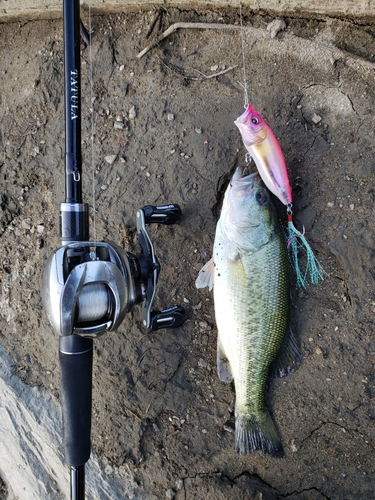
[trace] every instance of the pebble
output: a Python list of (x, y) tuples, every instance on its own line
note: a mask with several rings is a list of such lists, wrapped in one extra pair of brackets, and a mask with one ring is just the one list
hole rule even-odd
[(123, 122), (119, 121), (116, 120), (114, 124), (114, 128), (120, 130), (124, 129), (125, 125)]
[(109, 475), (113, 474), (114, 470), (112, 466), (108, 464), (105, 468), (105, 472), (108, 476)]
[(230, 433), (234, 432), (234, 430), (232, 426), (228, 425), (224, 425), (224, 429), (226, 432), (230, 432)]
[(40, 235), (41, 234), (44, 232), (44, 226), (42, 225), (37, 225), (37, 231)]
[(171, 487), (170, 489), (166, 491), (166, 497), (171, 500), (172, 499), (175, 497), (176, 493)]
[(29, 222), (25, 219), (21, 221), (21, 225), (22, 229), (29, 230), (31, 229), (31, 226)]
[(134, 107), (133, 105), (129, 111), (129, 119), (131, 119), (131, 120), (136, 118), (137, 114), (135, 106)]
[(183, 479), (178, 479), (176, 482), (176, 487), (178, 490), (182, 490), (184, 486), (184, 484)]
[(109, 155), (105, 157), (105, 161), (111, 165), (113, 164), (117, 157), (117, 155)]
[(214, 65), (210, 67), (210, 70), (213, 71), (217, 71), (218, 67), (218, 65)]
[(320, 116), (315, 113), (314, 113), (312, 117), (312, 120), (314, 124), (318, 124), (322, 119)]
[(317, 355), (322, 355), (323, 353), (321, 348), (320, 347), (316, 347), (315, 352)]
[(169, 121), (173, 121), (175, 119), (175, 115), (172, 113), (168, 113), (167, 116), (167, 120)]
[(276, 19), (267, 25), (267, 30), (270, 34), (270, 38), (275, 38), (278, 34), (280, 32), (286, 29), (286, 24), (284, 20), (282, 19)]
[(108, 187), (109, 186), (105, 184), (101, 186), (101, 190), (103, 190), (103, 191), (107, 189)]
[(203, 132), (202, 128), (195, 128), (195, 132), (198, 134), (202, 134)]
[(291, 443), (291, 449), (293, 453), (294, 451), (294, 453), (298, 451), (298, 449), (296, 445), (295, 444), (294, 440), (292, 440)]

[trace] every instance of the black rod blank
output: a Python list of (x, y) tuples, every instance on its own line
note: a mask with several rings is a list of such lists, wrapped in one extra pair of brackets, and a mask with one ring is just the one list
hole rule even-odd
[(63, 8), (64, 28), (64, 46), (65, 68), (65, 125), (66, 129), (65, 142), (65, 162), (66, 178), (65, 191), (67, 203), (82, 203), (82, 185), (81, 181), (82, 165), (81, 140), (81, 79), (80, 56), (80, 7), (79, 0), (64, 0)]

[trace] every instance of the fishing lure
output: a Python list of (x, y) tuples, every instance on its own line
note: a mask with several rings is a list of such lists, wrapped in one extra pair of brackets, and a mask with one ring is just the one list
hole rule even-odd
[[(324, 269), (315, 256), (305, 236), (294, 226), (292, 212), (292, 192), (283, 153), (277, 140), (271, 129), (251, 104), (247, 104), (245, 112), (234, 122), (241, 134), (244, 145), (256, 165), (262, 180), (271, 192), (287, 207), (288, 235), (287, 246), (291, 253), (291, 261), (296, 273), (297, 288), (305, 287), (308, 282), (315, 284), (324, 279)], [(302, 246), (306, 251), (307, 260), (305, 271), (301, 271), (298, 260), (298, 251)]]

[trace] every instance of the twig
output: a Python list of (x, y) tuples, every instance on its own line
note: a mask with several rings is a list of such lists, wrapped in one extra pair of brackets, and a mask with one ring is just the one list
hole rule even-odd
[(151, 35), (154, 30), (155, 27), (158, 20), (159, 20), (159, 31), (161, 28), (163, 14), (163, 10), (161, 9), (159, 9), (155, 18), (151, 24), (151, 25), (146, 35), (146, 39), (148, 39)]
[(213, 23), (200, 23), (184, 22), (180, 22), (172, 25), (164, 32), (153, 42), (139, 53), (137, 56), (138, 59), (142, 58), (144, 55), (163, 40), (176, 31), (181, 28), (190, 29), (239, 29), (241, 26), (227, 24)]
[[(202, 73), (203, 76), (201, 78), (195, 77), (186, 77), (189, 78), (191, 80), (200, 80), (214, 78), (218, 76), (222, 75), (236, 68), (238, 66), (236, 65), (216, 73), (214, 73), (212, 74), (207, 76)], [(197, 69), (196, 71), (198, 71)]]
[(141, 422), (142, 422), (142, 419), (135, 413), (129, 409), (130, 408), (125, 407), (125, 410), (131, 415), (137, 419)]
[(184, 69), (172, 64), (173, 63), (168, 63), (162, 59), (160, 58), (159, 58), (163, 65), (168, 69), (182, 76), (187, 80), (200, 81), (207, 79), (214, 78), (221, 75), (226, 73), (236, 68), (237, 66), (238, 65), (232, 66), (219, 72), (211, 74), (212, 75), (206, 75), (200, 71), (194, 68), (190, 68), (194, 71), (203, 76), (199, 77), (195, 77), (186, 75)]
[[(172, 25), (164, 32), (151, 44), (140, 52), (137, 56), (137, 58), (141, 58), (161, 41), (180, 28), (211, 29), (240, 29), (241, 25), (236, 25), (213, 23), (198, 23), (180, 22)], [(330, 46), (319, 42), (310, 42), (310, 47), (312, 46), (329, 52), (338, 58), (343, 58), (350, 62), (358, 63), (370, 69), (375, 69), (375, 63), (357, 55), (338, 48), (334, 46)], [(256, 28), (247, 26), (243, 28), (246, 33), (250, 33), (254, 36), (263, 38), (267, 36), (266, 31), (260, 28)], [(300, 44), (308, 41), (304, 39), (291, 34), (284, 37), (284, 41), (293, 40)]]

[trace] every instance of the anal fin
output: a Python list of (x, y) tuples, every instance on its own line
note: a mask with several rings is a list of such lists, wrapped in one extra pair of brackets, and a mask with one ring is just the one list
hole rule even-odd
[(219, 378), (222, 382), (229, 383), (233, 382), (233, 377), (231, 369), (230, 364), (221, 345), (221, 344), (218, 338), (217, 347), (217, 369)]
[(288, 333), (285, 338), (283, 343), (280, 348), (279, 352), (274, 362), (270, 365), (269, 375), (275, 377), (281, 378), (297, 370), (300, 365), (302, 361), (302, 356), (300, 351), (297, 345), (294, 335), (290, 327)]

